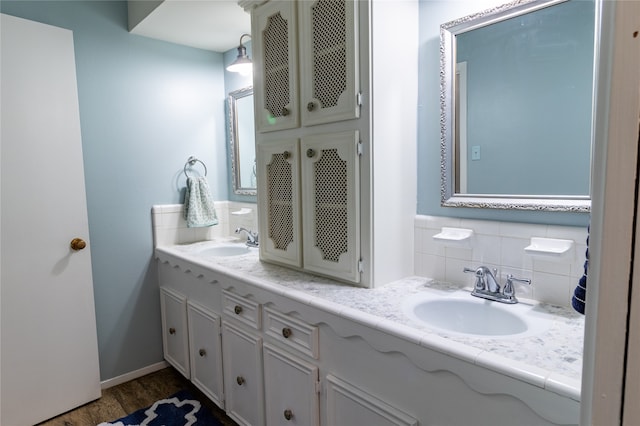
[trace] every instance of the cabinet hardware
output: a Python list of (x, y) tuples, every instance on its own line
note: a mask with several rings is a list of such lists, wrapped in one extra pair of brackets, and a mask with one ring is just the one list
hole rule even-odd
[(292, 419), (293, 415), (292, 411), (290, 409), (286, 409), (285, 411), (284, 409), (284, 418), (288, 421)]
[(284, 107), (283, 107), (281, 112), (282, 116), (283, 116), (287, 117), (286, 116), (290, 115), (290, 110), (288, 108)]
[(282, 334), (284, 338), (288, 338), (292, 335), (292, 331), (291, 328), (287, 327), (286, 327), (282, 329)]
[(172, 327), (170, 328), (169, 329), (169, 334), (173, 335), (176, 334), (176, 329)]
[(283, 155), (284, 159), (289, 159), (291, 157), (291, 153), (288, 151), (284, 151)]
[(236, 379), (237, 384), (240, 386), (241, 386), (245, 383), (245, 379), (241, 376), (238, 376)]
[(316, 106), (314, 102), (309, 102), (307, 105), (307, 110), (310, 112), (314, 110)]
[(314, 149), (310, 148), (306, 150), (306, 155), (308, 158), (312, 158), (316, 155), (316, 151)]
[(71, 249), (75, 250), (73, 251), (78, 251), (84, 249), (86, 246), (86, 242), (83, 240), (79, 238), (75, 238), (71, 240), (70, 245)]
[(200, 349), (199, 351), (199, 355), (202, 357), (206, 356), (206, 350), (204, 349)]
[(235, 314), (239, 315), (243, 311), (242, 306), (238, 305), (237, 304), (234, 308), (234, 310)]

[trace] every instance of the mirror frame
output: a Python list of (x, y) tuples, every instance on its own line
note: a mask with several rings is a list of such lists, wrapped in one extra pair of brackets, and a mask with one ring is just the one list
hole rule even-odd
[[(456, 107), (454, 93), (455, 61), (455, 39), (456, 35), (514, 17), (568, 1), (569, 0), (518, 0), (443, 24), (440, 27), (440, 85), (441, 165), (441, 206), (492, 209), (509, 209), (543, 211), (582, 212), (588, 213), (591, 209), (591, 196), (542, 196), (483, 194), (465, 194), (455, 193), (455, 185), (453, 170), (455, 164), (454, 129), (455, 123), (454, 112)], [(599, 39), (599, 0), (595, 0), (596, 4), (595, 15), (594, 43)], [(591, 170), (593, 174), (593, 128), (594, 124), (592, 119)], [(594, 64), (598, 62), (598, 47), (594, 44)], [(594, 83), (597, 79), (596, 70), (594, 66)], [(592, 111), (595, 105), (595, 93), (593, 101)]]
[(232, 183), (234, 193), (238, 195), (249, 195), (253, 196), (257, 195), (257, 188), (245, 187), (240, 186), (241, 184), (240, 168), (239, 164), (240, 156), (240, 142), (238, 138), (238, 118), (237, 101), (242, 98), (253, 95), (253, 86), (240, 89), (230, 92), (227, 98), (228, 104), (229, 142), (229, 147), (231, 166)]

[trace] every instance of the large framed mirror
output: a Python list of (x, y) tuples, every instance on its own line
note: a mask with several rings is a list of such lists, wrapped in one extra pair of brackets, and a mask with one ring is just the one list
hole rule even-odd
[(590, 193), (593, 126), (595, 62), (597, 58), (598, 0), (518, 0), (483, 12), (461, 18), (441, 25), (441, 205), (447, 207), (464, 207), (583, 212), (590, 212)]
[(228, 114), (230, 141), (231, 171), (234, 193), (241, 195), (256, 195), (256, 164), (253, 97), (253, 87), (248, 87), (228, 93)]

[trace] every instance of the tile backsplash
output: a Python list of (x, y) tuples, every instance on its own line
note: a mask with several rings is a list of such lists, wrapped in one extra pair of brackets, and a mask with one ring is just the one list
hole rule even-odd
[[(505, 283), (507, 273), (519, 278), (531, 278), (531, 285), (516, 284), (516, 297), (532, 299), (553, 304), (570, 307), (574, 288), (583, 273), (586, 248), (587, 228), (579, 227), (529, 224), (417, 215), (415, 221), (415, 274), (439, 280), (463, 284), (470, 287), (474, 284), (474, 276), (463, 272), (464, 267), (486, 266), (497, 269), (500, 283)], [(524, 251), (531, 243), (532, 237), (552, 238), (570, 240), (574, 241), (574, 248), (561, 257), (551, 256), (534, 257)], [(467, 243), (457, 245), (435, 240), (433, 236), (441, 232), (443, 227), (472, 229), (475, 233)]]
[(182, 204), (160, 205), (154, 205), (151, 212), (154, 231), (154, 247), (166, 245), (182, 244), (219, 238), (231, 237), (245, 239), (244, 235), (240, 236), (234, 232), (236, 228), (241, 227), (257, 231), (257, 213), (256, 204), (227, 201), (215, 202), (216, 213), (219, 221), (218, 225), (208, 227), (188, 228), (184, 216), (184, 208)]
[[(465, 267), (487, 266), (498, 270), (498, 277), (501, 284), (505, 282), (507, 274), (513, 274), (516, 278), (531, 278), (531, 285), (515, 283), (517, 297), (537, 300), (543, 302), (569, 307), (575, 286), (582, 275), (586, 248), (587, 229), (582, 227), (544, 225), (417, 215), (415, 219), (414, 275), (461, 284), (472, 288), (475, 276), (462, 272)], [(154, 230), (154, 246), (180, 244), (229, 237), (244, 239), (233, 232), (238, 226), (257, 231), (257, 209), (255, 204), (226, 201), (215, 202), (219, 224), (211, 227), (187, 228), (182, 204), (152, 206), (152, 215)], [(551, 238), (571, 240), (575, 243), (573, 249), (563, 257), (534, 257), (524, 251), (525, 247), (529, 246), (533, 237)], [(474, 233), (470, 240), (462, 244), (451, 244), (433, 239), (433, 236), (441, 232), (443, 227), (471, 229)]]

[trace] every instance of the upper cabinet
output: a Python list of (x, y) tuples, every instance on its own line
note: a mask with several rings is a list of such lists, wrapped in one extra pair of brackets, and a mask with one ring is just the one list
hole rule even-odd
[(372, 288), (413, 274), (413, 226), (416, 204), (418, 1), (414, 0), (395, 2), (371, 0), (271, 0), (267, 2), (244, 0), (240, 4), (251, 10), (254, 65), (254, 89), (258, 182), (259, 228), (261, 235), (260, 259)]
[(358, 2), (348, 1), (270, 1), (256, 8), (253, 13), (253, 52), (255, 64), (254, 76), (256, 85), (257, 132), (267, 132), (352, 119), (359, 117), (360, 111), (357, 22)]

